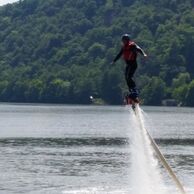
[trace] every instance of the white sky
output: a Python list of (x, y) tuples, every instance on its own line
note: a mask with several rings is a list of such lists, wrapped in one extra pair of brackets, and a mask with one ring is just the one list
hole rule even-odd
[(4, 5), (8, 3), (12, 3), (17, 1), (19, 0), (0, 0), (0, 6)]

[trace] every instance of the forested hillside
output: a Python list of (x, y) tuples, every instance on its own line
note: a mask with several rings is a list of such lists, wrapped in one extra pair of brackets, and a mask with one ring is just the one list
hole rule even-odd
[(163, 99), (174, 99), (183, 105), (194, 106), (194, 64), (193, 60), (194, 46), (194, 1), (190, 0), (97, 0), (20, 0), (18, 3), (10, 4), (0, 7), (0, 101), (19, 102), (38, 102), (61, 103), (90, 103), (89, 95), (92, 95), (110, 104), (117, 104), (122, 103), (122, 96), (126, 89), (123, 71), (125, 66), (124, 62), (121, 60), (111, 67), (110, 63), (120, 49), (121, 43), (121, 35), (128, 32), (136, 42), (145, 50), (149, 57), (145, 60), (139, 56), (139, 66), (136, 76), (136, 81), (140, 89), (144, 104), (151, 105), (160, 105)]

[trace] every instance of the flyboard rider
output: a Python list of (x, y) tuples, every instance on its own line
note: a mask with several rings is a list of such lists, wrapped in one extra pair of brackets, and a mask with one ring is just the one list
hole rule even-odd
[(147, 55), (135, 42), (131, 40), (131, 38), (129, 34), (124, 34), (122, 37), (122, 41), (123, 45), (120, 51), (114, 59), (111, 64), (113, 64), (122, 56), (126, 64), (125, 73), (125, 78), (129, 91), (129, 95), (133, 98), (137, 98), (138, 96), (138, 91), (136, 87), (136, 85), (133, 79), (133, 76), (137, 68), (137, 59), (138, 53), (142, 54), (145, 57), (147, 57)]

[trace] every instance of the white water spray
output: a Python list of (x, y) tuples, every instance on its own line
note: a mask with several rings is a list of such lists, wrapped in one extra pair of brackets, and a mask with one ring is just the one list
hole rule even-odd
[(132, 110), (130, 116), (132, 128), (131, 135), (131, 168), (130, 172), (131, 176), (131, 185), (132, 187), (131, 194), (166, 194), (166, 188), (161, 176), (160, 171), (158, 164), (158, 160), (154, 157), (154, 155), (150, 140), (149, 139), (144, 126), (144, 121), (143, 117), (142, 110), (137, 106), (138, 119), (137, 117)]

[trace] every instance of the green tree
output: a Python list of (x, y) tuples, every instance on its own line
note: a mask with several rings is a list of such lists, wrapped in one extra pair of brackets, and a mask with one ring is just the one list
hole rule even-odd
[(68, 81), (63, 80), (56, 78), (58, 79), (54, 79), (49, 82), (48, 83), (46, 89), (45, 88), (43, 95), (42, 93), (42, 98), (48, 102), (62, 103), (67, 102), (68, 102), (68, 94), (70, 89), (71, 83)]
[(189, 106), (194, 106), (194, 81), (193, 79), (189, 85), (188, 90), (188, 92), (186, 96), (186, 105)]
[(41, 100), (42, 94), (45, 86), (43, 82), (44, 81), (42, 81), (38, 79), (35, 79), (31, 80), (28, 84), (28, 88), (25, 92), (25, 98), (26, 98), (28, 102), (40, 102)]
[[(192, 0), (151, 0), (147, 1), (143, 0), (114, 0), (38, 0), (22, 0), (18, 2), (0, 7), (0, 100), (4, 101), (27, 102), (37, 102), (90, 103), (88, 96), (95, 94), (108, 103), (113, 104), (117, 104), (122, 103), (122, 94), (126, 87), (123, 74), (121, 70), (125, 66), (117, 66), (110, 69), (109, 65), (121, 46), (120, 38), (123, 33), (130, 33), (133, 40), (139, 45), (144, 48), (149, 57), (148, 60), (139, 60), (136, 76), (137, 86), (142, 91), (139, 97), (144, 98), (144, 104), (159, 105), (164, 98), (173, 98), (184, 105), (188, 104), (189, 97), (192, 93), (190, 83), (194, 78), (194, 65), (193, 61), (194, 39), (194, 19), (193, 6), (194, 4)], [(188, 81), (188, 74), (190, 77)]]
[(142, 95), (144, 100), (144, 103), (150, 105), (161, 105), (162, 100), (165, 96), (166, 92), (166, 87), (165, 82), (161, 79), (157, 77), (152, 77), (149, 81), (149, 83), (144, 87), (142, 91)]
[(116, 68), (114, 69), (109, 70), (111, 71), (106, 71), (102, 79), (102, 87), (101, 94), (103, 98), (107, 103), (112, 104), (121, 104), (122, 102), (122, 94), (121, 79), (121, 73), (116, 70)]
[(172, 97), (178, 101), (176, 102), (182, 103), (180, 104), (185, 104), (186, 97), (188, 90), (189, 83), (190, 81), (190, 77), (189, 73), (180, 73), (177, 78), (174, 78), (172, 84)]

